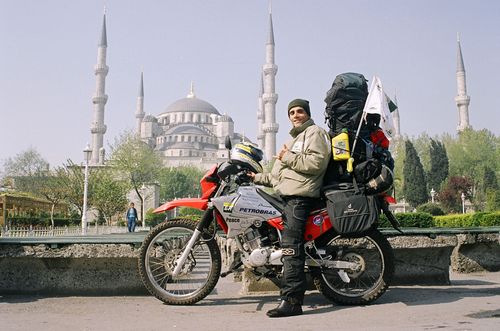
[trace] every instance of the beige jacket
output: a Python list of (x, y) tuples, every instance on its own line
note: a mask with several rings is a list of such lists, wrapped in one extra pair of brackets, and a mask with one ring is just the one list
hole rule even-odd
[(270, 173), (256, 174), (254, 182), (257, 184), (273, 187), (279, 195), (286, 196), (319, 197), (324, 175), (328, 165), (331, 154), (331, 146), (329, 136), (326, 131), (314, 124), (314, 120), (310, 119), (300, 126), (291, 130), (290, 133), (293, 139), (287, 144), (289, 151), (284, 154), (281, 161), (276, 160)]

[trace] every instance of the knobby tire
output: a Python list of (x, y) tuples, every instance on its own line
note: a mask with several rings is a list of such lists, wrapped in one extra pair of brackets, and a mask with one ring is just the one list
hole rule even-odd
[[(221, 270), (221, 256), (219, 247), (214, 238), (207, 241), (198, 240), (183, 268), (183, 272), (176, 277), (172, 277), (173, 263), (195, 229), (198, 222), (188, 219), (176, 219), (166, 221), (154, 227), (146, 237), (140, 249), (138, 267), (140, 276), (147, 290), (157, 298), (167, 304), (174, 305), (191, 305), (201, 300), (211, 293), (218, 281)], [(175, 290), (171, 290), (166, 287), (189, 287), (193, 280), (208, 269), (198, 288)], [(184, 236), (175, 237), (179, 232), (183, 232)], [(184, 271), (185, 267), (192, 269)]]

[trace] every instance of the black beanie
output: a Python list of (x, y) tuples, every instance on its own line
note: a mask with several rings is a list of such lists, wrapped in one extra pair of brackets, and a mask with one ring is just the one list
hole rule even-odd
[(292, 108), (297, 106), (303, 108), (306, 113), (307, 113), (310, 118), (311, 116), (309, 104), (309, 101), (302, 99), (293, 99), (288, 105), (288, 111)]

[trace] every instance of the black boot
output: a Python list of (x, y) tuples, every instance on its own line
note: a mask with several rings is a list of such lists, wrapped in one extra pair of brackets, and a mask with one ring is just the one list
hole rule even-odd
[(270, 317), (272, 318), (277, 317), (284, 317), (300, 315), (303, 313), (301, 306), (301, 304), (297, 303), (293, 303), (293, 304), (286, 300), (282, 300), (278, 307), (274, 309), (269, 310), (266, 314)]

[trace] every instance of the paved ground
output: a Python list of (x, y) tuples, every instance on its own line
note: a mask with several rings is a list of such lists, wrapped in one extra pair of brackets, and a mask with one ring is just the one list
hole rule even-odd
[(216, 292), (194, 306), (166, 306), (153, 297), (143, 296), (111, 297), (50, 297), (28, 296), (0, 296), (0, 329), (4, 331), (19, 330), (150, 330), (294, 330), (430, 330), (438, 329), (453, 330), (500, 330), (500, 272), (452, 275), (452, 286), (415, 286), (393, 287), (373, 305), (362, 307), (345, 307), (333, 305), (316, 292), (307, 293), (303, 316), (280, 319), (268, 319), (264, 312), (274, 307), (277, 303), (277, 295), (253, 296), (242, 296), (237, 293), (241, 285), (225, 278), (219, 282)]

